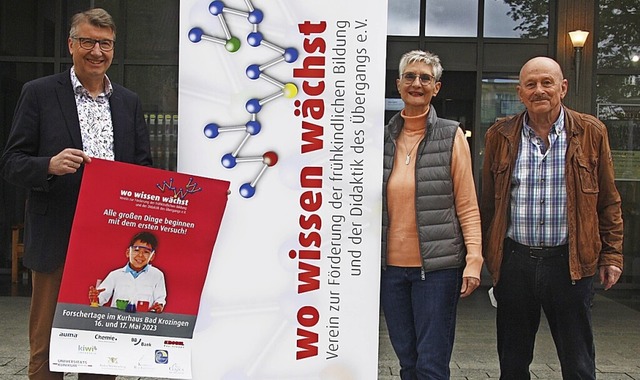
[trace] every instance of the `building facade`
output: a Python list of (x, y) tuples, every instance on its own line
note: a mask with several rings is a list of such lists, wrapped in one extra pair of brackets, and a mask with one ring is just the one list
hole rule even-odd
[[(553, 57), (560, 63), (570, 84), (565, 104), (574, 109), (596, 115), (608, 126), (616, 171), (617, 185), (623, 200), (625, 268), (618, 287), (640, 289), (640, 7), (634, 0), (389, 0), (385, 115), (387, 119), (403, 106), (395, 87), (399, 58), (404, 52), (414, 49), (429, 50), (439, 55), (445, 70), (442, 79), (442, 89), (433, 102), (440, 116), (458, 120), (464, 125), (471, 146), (476, 184), (479, 189), (485, 132), (496, 119), (517, 113), (523, 109), (515, 90), (519, 69), (527, 59), (541, 55)], [(114, 16), (118, 28), (114, 62), (108, 74), (111, 79), (135, 91), (141, 96), (150, 130), (155, 166), (175, 171), (178, 121), (178, 54), (179, 0), (7, 0), (0, 2), (0, 145), (4, 147), (19, 94), (23, 84), (29, 80), (68, 69), (72, 63), (67, 46), (69, 19), (74, 13), (92, 7), (103, 7)], [(0, 271), (7, 271), (11, 264), (10, 243), (11, 226), (23, 222), (25, 191), (0, 180)], [(585, 47), (575, 50), (568, 33), (575, 30), (589, 31)]]

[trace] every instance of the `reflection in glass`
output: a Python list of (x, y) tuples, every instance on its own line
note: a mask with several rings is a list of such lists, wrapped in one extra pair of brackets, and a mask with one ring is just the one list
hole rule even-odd
[(605, 103), (625, 103), (629, 102), (629, 99), (640, 99), (640, 72), (634, 75), (633, 74), (625, 75), (598, 75), (596, 85), (596, 99), (598, 104)]
[[(127, 26), (130, 32), (120, 37), (127, 42), (125, 46), (126, 52), (124, 56), (128, 59), (174, 59), (177, 64), (179, 37), (179, 2), (172, 0), (154, 0), (152, 7), (146, 2), (126, 1), (126, 10)], [(157, 12), (160, 8), (164, 12)]]
[(600, 24), (597, 59), (597, 64), (599, 69), (606, 68), (635, 68), (640, 70), (640, 14), (637, 0), (599, 0), (600, 14), (599, 18)]
[(501, 118), (517, 114), (524, 111), (524, 107), (519, 98), (516, 89), (518, 82), (517, 76), (504, 76), (500, 77), (493, 77), (483, 78), (482, 83), (481, 92), (482, 92), (480, 105), (481, 109), (481, 118), (480, 129), (475, 133), (479, 138), (475, 138), (475, 150), (479, 156), (474, 162), (476, 167), (475, 171), (479, 173), (479, 171), (482, 166), (484, 147), (484, 136), (491, 125)]
[[(12, 62), (0, 62), (0, 81), (1, 85), (0, 98), (0, 124), (4, 130), (0, 135), (0, 149), (5, 148), (7, 138), (12, 124), (14, 113), (20, 94), (25, 83), (32, 80), (49, 75), (54, 74), (54, 65), (50, 63)], [(0, 221), (4, 221), (7, 228), (14, 223), (23, 222), (25, 213), (25, 197), (27, 193), (24, 189), (4, 181), (0, 179), (0, 204), (4, 205), (0, 209)]]
[(0, 11), (0, 56), (54, 57), (55, 19), (55, 1), (22, 0), (3, 3), (2, 8), (10, 7), (12, 11)]
[(426, 0), (426, 36), (435, 37), (433, 36), (454, 37), (473, 37), (477, 36), (477, 1), (461, 0)]
[(420, 12), (420, 0), (411, 0), (393, 1), (394, 0), (388, 2), (388, 14), (387, 35), (419, 36)]
[(615, 170), (615, 176), (616, 180), (640, 180), (640, 103), (615, 103), (611, 104), (598, 104), (598, 118), (607, 125), (609, 138)]
[(640, 73), (636, 75), (597, 75), (597, 116), (607, 127), (608, 134), (614, 166), (616, 183), (622, 199), (622, 217), (624, 221), (623, 243), (624, 269), (618, 284), (640, 284), (640, 252), (640, 241), (637, 234), (640, 229)]
[(178, 118), (177, 112), (178, 80), (178, 66), (138, 66), (130, 65), (125, 67), (125, 78), (126, 86), (137, 93), (141, 99), (145, 119), (149, 127), (152, 155), (155, 167), (170, 170), (176, 170), (177, 162), (177, 140)]
[[(0, 104), (4, 105), (0, 109), (0, 123), (5, 127), (6, 134), (8, 134), (16, 105), (23, 86), (27, 82), (45, 76), (53, 74), (53, 64), (18, 62), (0, 62), (0, 83), (2, 83), (2, 91), (0, 91)], [(4, 139), (0, 146), (4, 147)]]
[(516, 89), (518, 82), (517, 77), (508, 77), (506, 78), (483, 78), (482, 83), (481, 114), (482, 124), (488, 127), (496, 121), (497, 119), (517, 114), (523, 111), (524, 107), (519, 98)]
[(640, 100), (640, 75), (598, 75), (597, 80), (597, 117), (607, 125), (609, 134), (609, 139), (614, 159), (617, 180), (630, 179), (640, 180)]
[(509, 38), (524, 38), (531, 39), (548, 37), (549, 23), (549, 0), (532, 0), (528, 1), (514, 0), (485, 0), (484, 23), (484, 37)]

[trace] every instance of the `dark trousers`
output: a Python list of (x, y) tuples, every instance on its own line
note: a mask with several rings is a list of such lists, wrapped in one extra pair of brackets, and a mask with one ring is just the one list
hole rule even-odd
[(589, 277), (573, 282), (570, 277), (567, 252), (555, 256), (542, 258), (532, 256), (513, 244), (507, 239), (505, 243), (504, 256), (501, 268), (499, 281), (494, 290), (498, 304), (497, 313), (497, 342), (501, 373), (500, 379), (511, 380), (530, 379), (529, 366), (533, 358), (535, 338), (539, 325), (542, 308), (547, 319), (560, 362), (564, 380), (581, 379), (595, 379), (595, 351), (593, 339), (590, 303), (593, 277)]
[(401, 369), (400, 374), (402, 380), (434, 380), (451, 378), (449, 365), (454, 342), (457, 306), (460, 293), (462, 269), (449, 269), (423, 273), (421, 268), (409, 268), (388, 266), (381, 273), (381, 302), (392, 345), (400, 363)]
[[(28, 374), (30, 380), (62, 380), (64, 375), (62, 372), (51, 372), (49, 369), (49, 355), (51, 331), (59, 292), (63, 273), (63, 268), (61, 267), (52, 273), (32, 272), (32, 281), (33, 289), (29, 320), (29, 330), (30, 356)], [(113, 375), (78, 374), (78, 380), (95, 380), (102, 379), (104, 380), (115, 379)]]

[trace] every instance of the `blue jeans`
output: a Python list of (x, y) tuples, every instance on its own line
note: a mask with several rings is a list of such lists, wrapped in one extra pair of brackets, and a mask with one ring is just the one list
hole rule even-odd
[(589, 277), (573, 282), (570, 277), (567, 253), (549, 258), (534, 258), (522, 253), (513, 251), (506, 240), (499, 281), (494, 291), (498, 304), (497, 313), (497, 342), (501, 373), (500, 379), (530, 379), (529, 366), (533, 358), (535, 338), (540, 323), (541, 309), (544, 310), (556, 348), (560, 363), (564, 380), (581, 379), (595, 379), (595, 351), (593, 339), (590, 303), (593, 277)]
[(432, 379), (449, 379), (450, 375), (449, 365), (454, 344), (457, 305), (460, 294), (462, 269), (450, 269), (424, 273), (421, 268), (408, 268), (388, 266), (381, 273), (381, 302), (392, 345), (400, 363), (401, 369), (400, 375), (402, 380)]

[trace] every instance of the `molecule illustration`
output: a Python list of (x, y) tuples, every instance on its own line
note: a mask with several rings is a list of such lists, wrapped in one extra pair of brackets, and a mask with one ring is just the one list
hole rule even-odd
[(290, 82), (285, 83), (265, 73), (270, 68), (281, 63), (294, 63), (298, 58), (298, 50), (292, 47), (284, 48), (268, 41), (259, 29), (265, 14), (260, 10), (255, 8), (250, 0), (245, 0), (246, 11), (227, 7), (223, 1), (216, 0), (209, 4), (209, 13), (217, 18), (223, 30), (224, 37), (218, 37), (206, 34), (201, 27), (193, 27), (188, 34), (189, 41), (196, 43), (204, 41), (224, 46), (228, 52), (234, 53), (240, 50), (242, 44), (239, 38), (232, 34), (225, 17), (227, 15), (243, 17), (247, 19), (251, 27), (246, 39), (248, 44), (253, 48), (263, 46), (277, 53), (276, 58), (261, 64), (250, 64), (244, 72), (251, 81), (262, 80), (276, 87), (277, 91), (262, 98), (252, 98), (245, 102), (245, 108), (249, 115), (249, 121), (243, 124), (226, 126), (222, 126), (216, 123), (209, 123), (204, 128), (204, 136), (210, 139), (214, 139), (222, 133), (244, 132), (244, 137), (237, 147), (231, 152), (223, 155), (221, 162), (224, 167), (230, 169), (241, 163), (261, 162), (263, 166), (255, 178), (250, 182), (242, 184), (239, 189), (240, 195), (245, 198), (250, 198), (255, 195), (257, 183), (268, 168), (275, 166), (278, 161), (277, 152), (269, 151), (259, 156), (241, 156), (241, 151), (250, 138), (259, 134), (262, 128), (258, 115), (266, 104), (281, 97), (294, 98), (298, 92), (297, 86)]

